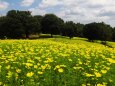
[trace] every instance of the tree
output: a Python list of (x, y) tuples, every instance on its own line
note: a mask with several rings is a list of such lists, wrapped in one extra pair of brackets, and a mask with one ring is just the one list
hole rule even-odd
[[(39, 33), (40, 31), (40, 23), (37, 19), (37, 18), (32, 16), (30, 11), (25, 11), (11, 10), (12, 11), (8, 11), (7, 15), (8, 19), (8, 21), (11, 21), (13, 23), (8, 22), (6, 22), (11, 24), (8, 24), (9, 28), (7, 28), (10, 32), (11, 33), (15, 33), (15, 35), (20, 33), (21, 34), (26, 36), (26, 38), (29, 38), (29, 35), (35, 33)], [(13, 27), (15, 30), (12, 31)], [(14, 31), (16, 32), (13, 32)]]
[(17, 10), (11, 10), (9, 11), (8, 11), (6, 16), (9, 17), (14, 18), (18, 18), (19, 16), (17, 14)]
[(115, 41), (115, 26), (112, 30), (112, 41)]
[[(28, 20), (28, 23), (26, 24), (26, 28), (28, 31), (28, 35), (31, 34), (37, 34), (41, 32), (41, 25), (39, 20), (38, 22), (38, 19), (34, 17), (30, 17)], [(30, 38), (28, 36), (25, 37)]]
[(110, 41), (112, 37), (112, 27), (111, 26), (106, 24), (103, 22), (99, 23), (98, 22), (99, 31), (98, 32), (99, 36), (99, 40), (106, 42), (106, 41)]
[(4, 38), (5, 34), (5, 26), (4, 28), (6, 17), (5, 16), (1, 16), (0, 19), (0, 38)]
[(95, 40), (99, 38), (98, 35), (98, 30), (97, 32), (98, 28), (97, 25), (94, 21), (94, 23), (86, 24), (83, 30), (83, 33), (84, 37), (88, 38), (89, 41), (91, 41)]
[(75, 35), (76, 24), (71, 21), (69, 21), (64, 24), (63, 35), (70, 37), (70, 39), (74, 37)]
[(1, 20), (0, 27), (1, 27), (0, 30), (0, 34), (1, 38), (6, 38), (4, 37), (11, 38), (18, 38), (22, 37), (22, 30), (21, 32), (22, 25), (18, 19), (10, 17), (8, 17), (4, 16), (6, 17), (1, 17), (0, 22)]
[(38, 27), (39, 25), (39, 30), (37, 32), (41, 33), (42, 31), (41, 32), (42, 26), (42, 22), (43, 16), (39, 15), (34, 15), (36, 16), (33, 16), (36, 21), (36, 23), (39, 23)]
[(42, 22), (42, 33), (46, 33), (51, 34), (51, 37), (53, 37), (53, 34), (60, 34), (60, 30), (62, 22), (62, 20), (55, 15), (53, 14), (47, 14), (43, 17)]
[(83, 37), (83, 32), (84, 24), (77, 23), (76, 26), (75, 32), (75, 36), (79, 37)]
[(21, 22), (17, 19), (9, 17), (6, 17), (6, 22), (4, 23), (5, 31), (5, 35), (9, 38), (21, 38), (24, 33), (23, 32), (22, 26), (23, 27)]
[(35, 15), (34, 18), (36, 18), (38, 22), (40, 22), (41, 24), (43, 17), (44, 16), (39, 15)]
[(17, 11), (18, 19), (22, 22), (23, 28), (26, 38), (29, 38), (29, 35), (31, 34), (30, 31), (31, 33), (31, 28), (29, 28), (30, 26), (32, 16), (30, 11)]
[(84, 37), (88, 38), (90, 41), (97, 40), (105, 41), (106, 43), (106, 40), (110, 40), (111, 38), (111, 29), (110, 25), (108, 25), (102, 22), (103, 23), (97, 23), (93, 22), (95, 23), (86, 24), (83, 30)]

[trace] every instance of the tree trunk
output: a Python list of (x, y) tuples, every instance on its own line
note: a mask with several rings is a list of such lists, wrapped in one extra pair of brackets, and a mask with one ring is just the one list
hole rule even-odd
[(51, 32), (51, 38), (53, 38), (53, 34)]
[(26, 33), (26, 39), (30, 38), (29, 37), (28, 33), (27, 35)]
[(26, 39), (30, 38), (29, 37), (29, 32), (27, 30), (25, 34), (26, 35)]

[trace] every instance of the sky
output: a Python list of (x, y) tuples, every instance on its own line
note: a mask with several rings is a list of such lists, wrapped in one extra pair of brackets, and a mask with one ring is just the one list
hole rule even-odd
[(66, 21), (74, 21), (76, 23), (83, 23), (85, 24), (93, 22), (102, 22), (102, 21), (106, 23), (111, 25), (111, 26), (115, 27), (115, 0), (0, 0), (0, 16), (5, 15), (8, 11), (13, 9), (14, 10), (27, 10), (32, 12), (32, 15), (44, 15), (48, 13), (52, 13), (65, 20)]

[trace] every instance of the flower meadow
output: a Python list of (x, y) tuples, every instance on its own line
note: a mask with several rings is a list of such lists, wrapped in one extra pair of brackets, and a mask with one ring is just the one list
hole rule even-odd
[[(62, 41), (46, 39), (41, 39), (39, 40), (0, 40), (0, 86), (115, 86), (115, 48), (110, 48), (102, 45), (96, 44), (92, 44), (94, 43), (88, 44), (88, 43), (84, 41), (84, 43), (72, 43)], [(67, 40), (69, 41), (71, 42), (71, 40)]]

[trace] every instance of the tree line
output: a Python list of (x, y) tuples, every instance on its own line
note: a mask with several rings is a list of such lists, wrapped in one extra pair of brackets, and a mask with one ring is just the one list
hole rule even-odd
[(42, 33), (47, 34), (51, 34), (51, 37), (53, 37), (53, 35), (57, 35), (68, 36), (69, 38), (78, 37), (82, 37), (87, 38), (91, 41), (95, 40), (108, 41), (115, 41), (115, 28), (111, 27), (110, 25), (106, 24), (103, 22), (97, 23), (95, 22), (87, 24), (75, 23), (73, 21), (69, 21), (63, 22), (65, 21), (54, 14), (45, 14), (44, 16), (38, 15), (32, 16), (30, 11), (23, 11), (15, 10), (11, 10), (7, 12), (6, 16), (1, 16), (0, 19), (0, 39), (9, 38), (17, 39), (20, 38), (30, 38), (28, 37), (32, 34), (40, 34)]

